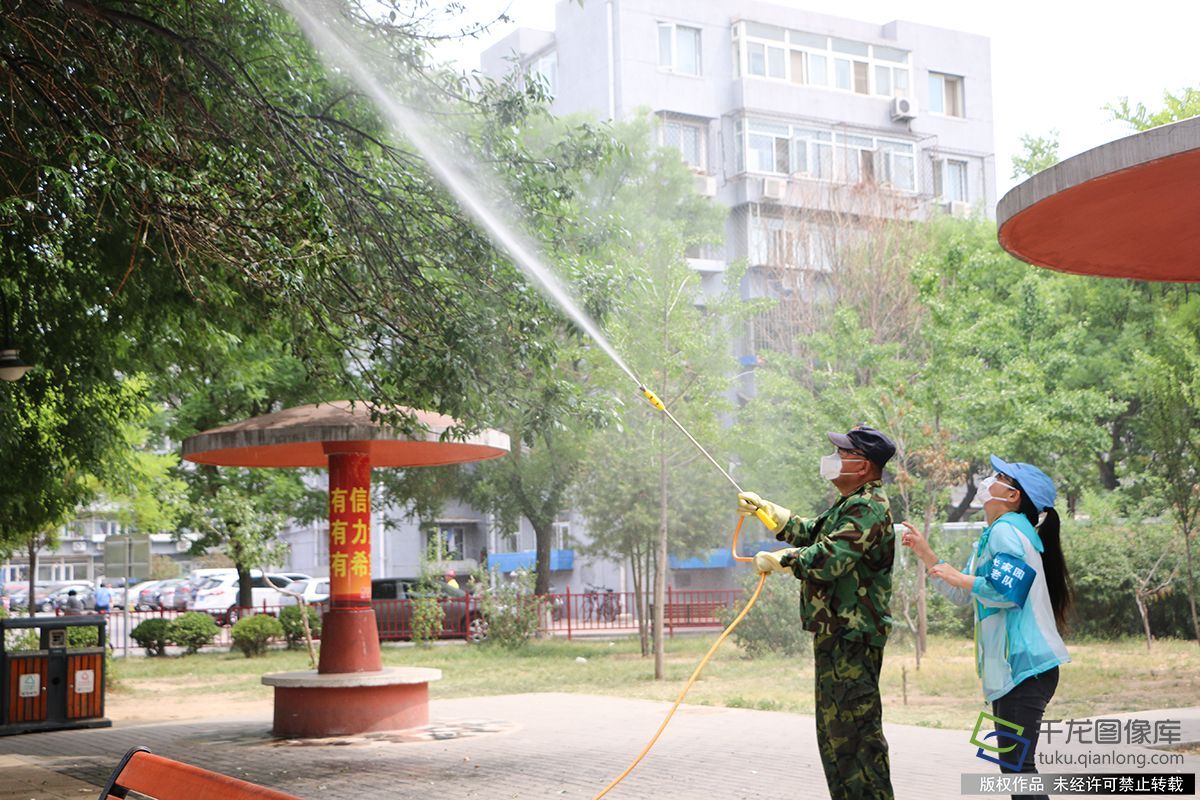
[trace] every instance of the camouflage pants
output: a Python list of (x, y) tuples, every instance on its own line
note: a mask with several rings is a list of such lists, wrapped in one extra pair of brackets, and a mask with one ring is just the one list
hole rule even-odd
[(832, 800), (891, 800), (893, 793), (890, 781), (888, 747), (882, 731), (882, 708), (879, 690), (879, 678), (884, 648), (837, 636), (818, 635), (814, 639), (815, 681), (815, 706), (818, 746)]

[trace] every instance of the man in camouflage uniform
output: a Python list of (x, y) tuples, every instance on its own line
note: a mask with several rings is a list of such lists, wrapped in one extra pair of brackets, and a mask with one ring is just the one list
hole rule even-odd
[(802, 519), (783, 507), (749, 493), (739, 494), (739, 514), (748, 515), (764, 509), (773, 522), (772, 531), (792, 548), (756, 554), (755, 565), (760, 572), (789, 571), (802, 582), (801, 618), (805, 629), (814, 632), (815, 704), (818, 745), (832, 800), (892, 799), (887, 743), (883, 735), (879, 678), (884, 648), (890, 628), (891, 575), (895, 541), (889, 503), (881, 485), (882, 470), (895, 451), (895, 445), (882, 433), (863, 424), (844, 434), (827, 434), (838, 451), (822, 459), (821, 472), (842, 494), (832, 507), (814, 519)]

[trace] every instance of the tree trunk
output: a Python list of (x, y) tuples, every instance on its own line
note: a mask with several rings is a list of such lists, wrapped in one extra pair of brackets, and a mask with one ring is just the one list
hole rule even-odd
[(634, 599), (637, 615), (641, 654), (644, 659), (650, 654), (648, 635), (647, 614), (648, 608), (645, 601), (643, 568), (640, 562), (640, 554), (635, 546), (631, 551), (630, 560), (633, 585)]
[(250, 569), (239, 562), (235, 564), (237, 570), (239, 587), (238, 591), (237, 604), (241, 608), (249, 608), (253, 606), (252, 581)]
[[(918, 580), (917, 591), (917, 601), (918, 623), (916, 649), (916, 667), (919, 671), (921, 658), (927, 648), (927, 632), (928, 628), (927, 607), (927, 572), (924, 562), (917, 557)], [(924, 536), (928, 542), (930, 535), (934, 508), (932, 504), (927, 504), (925, 511), (924, 526)]]
[(657, 681), (664, 678), (664, 613), (666, 578), (669, 566), (668, 555), (668, 487), (667, 458), (665, 437), (666, 433), (666, 424), (660, 424), (659, 466), (660, 478), (660, 510), (657, 567), (655, 577), (654, 602), (654, 676)]
[(1146, 638), (1147, 652), (1150, 652), (1152, 639), (1150, 626), (1148, 619), (1148, 612), (1145, 604), (1139, 591), (1135, 590), (1134, 595), (1135, 602), (1140, 615), (1144, 631)]
[(968, 480), (966, 488), (966, 493), (958, 505), (949, 507), (947, 518), (947, 522), (955, 522), (960, 521), (970, 509), (971, 502), (974, 500), (977, 492), (977, 487), (973, 480), (973, 476), (977, 465), (972, 463), (968, 471)]
[(27, 608), (28, 616), (36, 616), (36, 587), (37, 565), (37, 552), (39, 548), (40, 540), (39, 536), (35, 535), (30, 538), (28, 546), (29, 566), (29, 588)]
[(651, 554), (652, 549), (648, 541), (643, 556), (644, 566), (642, 576), (642, 594), (641, 598), (643, 626), (643, 657), (650, 657), (653, 653), (652, 632), (652, 604), (650, 600), (650, 595), (653, 578), (653, 574)]
[(534, 591), (535, 595), (541, 596), (549, 593), (551, 548), (553, 533), (553, 523), (535, 522), (531, 519), (531, 524), (535, 532), (536, 551), (535, 566), (535, 584)]
[(1195, 585), (1193, 573), (1191, 541), (1191, 532), (1185, 524), (1183, 531), (1185, 545), (1186, 563), (1188, 583), (1188, 596), (1193, 629), (1198, 645), (1200, 645), (1200, 622), (1198, 622), (1195, 595)]

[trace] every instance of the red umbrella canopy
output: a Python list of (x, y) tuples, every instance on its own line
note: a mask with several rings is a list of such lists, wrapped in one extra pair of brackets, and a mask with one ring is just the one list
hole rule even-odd
[(240, 467), (327, 467), (329, 448), (348, 449), (369, 453), (372, 467), (412, 467), (446, 465), (498, 458), (510, 450), (509, 436), (498, 431), (485, 429), (461, 441), (440, 441), (441, 434), (458, 423), (453, 418), (435, 413), (401, 408), (396, 410), (414, 415), (425, 432), (410, 436), (372, 420), (369, 407), (347, 400), (291, 408), (237, 422), (193, 435), (183, 442), (183, 458), (196, 463)]
[(1008, 192), (998, 204), (999, 242), (1008, 252), (1027, 263), (1071, 273), (1153, 281), (1200, 282), (1200, 116), (1141, 132), (1082, 153), (1037, 174)]

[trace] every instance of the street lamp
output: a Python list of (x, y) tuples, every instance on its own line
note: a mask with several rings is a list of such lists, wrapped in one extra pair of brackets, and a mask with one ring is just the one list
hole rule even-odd
[(8, 310), (7, 301), (4, 295), (0, 292), (0, 308), (3, 312), (4, 322), (4, 335), (3, 344), (0, 344), (0, 380), (15, 381), (23, 377), (32, 365), (27, 364), (19, 358), (19, 350), (13, 345), (12, 328), (12, 321)]

